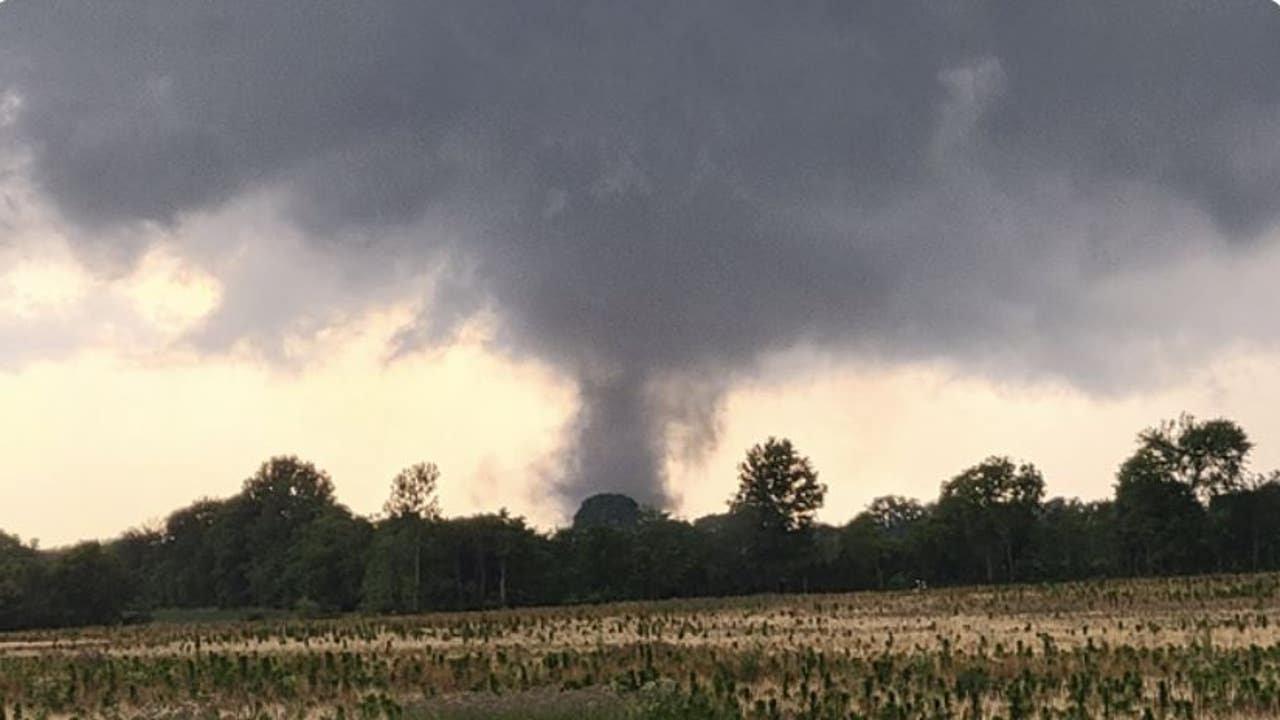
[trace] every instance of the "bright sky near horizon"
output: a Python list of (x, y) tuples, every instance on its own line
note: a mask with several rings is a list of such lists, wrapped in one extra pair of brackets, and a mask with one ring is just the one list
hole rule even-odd
[[(486, 347), (486, 331), (479, 322), (450, 346), (387, 360), (386, 345), (412, 308), (393, 306), (368, 313), (296, 344), (291, 362), (283, 367), (243, 350), (206, 358), (172, 344), (217, 303), (218, 283), (157, 251), (128, 275), (108, 281), (93, 280), (69, 258), (28, 258), (0, 278), (0, 308), (11, 317), (53, 323), (73, 308), (121, 303), (134, 315), (124, 336), (115, 322), (103, 322), (83, 349), (0, 373), (0, 436), (7, 440), (0, 472), (0, 527), (47, 546), (114, 535), (126, 528), (154, 522), (198, 497), (231, 495), (260, 462), (273, 454), (296, 453), (332, 473), (340, 500), (362, 514), (378, 512), (393, 472), (421, 458), (442, 466), (441, 503), (449, 515), (509, 508), (545, 528), (565, 520), (546, 488), (578, 407), (573, 382), (542, 363), (516, 360)], [(1114, 469), (1132, 448), (1136, 431), (1185, 410), (1204, 416), (1226, 415), (1243, 423), (1257, 442), (1255, 469), (1280, 467), (1280, 358), (1262, 353), (1228, 353), (1183, 382), (1148, 392), (1094, 398), (1062, 383), (997, 382), (935, 364), (895, 365), (843, 361), (809, 348), (773, 355), (753, 378), (735, 385), (722, 403), (716, 440), (705, 454), (667, 459), (675, 512), (686, 517), (721, 511), (734, 486), (735, 465), (745, 448), (771, 434), (787, 434), (813, 458), (830, 490), (823, 520), (842, 523), (880, 494), (933, 498), (941, 481), (991, 453), (1036, 461), (1046, 473), (1050, 494), (1096, 498), (1110, 494)]]
[(1280, 468), (1280, 328), (1275, 287), (1280, 268), (1280, 16), (1267, 2), (1084, 1), (1070, 4), (924, 3), (749, 6), (736, 2), (512, 6), (394, 1), (360, 9), (344, 4), (173, 1), (159, 4), (0, 0), (0, 529), (55, 546), (152, 522), (202, 496), (229, 496), (270, 455), (295, 453), (332, 473), (340, 500), (362, 514), (378, 511), (395, 471), (424, 459), (441, 465), (441, 505), (449, 515), (508, 509), (550, 528), (590, 491), (623, 491), (687, 517), (724, 510), (743, 451), (770, 435), (787, 435), (813, 460), (830, 489), (822, 519), (842, 523), (884, 493), (933, 499), (942, 481), (993, 453), (1040, 465), (1053, 496), (1105, 497), (1139, 430), (1183, 413), (1237, 419), (1256, 442), (1253, 470)]

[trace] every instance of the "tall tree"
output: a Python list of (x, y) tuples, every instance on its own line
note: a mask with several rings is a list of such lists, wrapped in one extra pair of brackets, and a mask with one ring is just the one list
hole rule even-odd
[(1116, 531), (1127, 570), (1134, 574), (1158, 574), (1188, 572), (1199, 568), (1203, 536), (1206, 527), (1205, 508), (1197, 501), (1192, 484), (1179, 480), (1169, 472), (1169, 465), (1157, 450), (1145, 445), (1123, 464), (1117, 476), (1115, 506)]
[(218, 603), (215, 567), (215, 553), (212, 530), (226, 512), (227, 500), (202, 499), (171, 513), (165, 521), (161, 543), (163, 550), (159, 574), (161, 585), (160, 594), (163, 604), (184, 607), (212, 606)]
[(696, 529), (688, 523), (672, 519), (665, 513), (645, 507), (631, 536), (634, 549), (631, 567), (632, 574), (628, 596), (648, 599), (672, 597), (690, 594), (695, 591), (700, 579), (696, 575), (703, 551)]
[(421, 611), (422, 533), (424, 524), (439, 519), (440, 514), (437, 496), (437, 486), (440, 476), (439, 468), (433, 463), (418, 463), (399, 472), (392, 480), (390, 496), (384, 505), (384, 511), (393, 521), (412, 524), (413, 528), (414, 557), (413, 566), (414, 570), (413, 609), (415, 613)]
[(874, 586), (884, 589), (892, 581), (897, 586), (905, 586), (910, 579), (901, 575), (909, 570), (906, 566), (911, 532), (926, 518), (926, 510), (917, 500), (891, 495), (873, 499), (865, 511), (853, 519), (843, 530), (841, 543), (847, 563), (859, 568), (864, 563), (869, 563), (875, 579)]
[(47, 580), (43, 577), (42, 557), (36, 547), (23, 544), (19, 538), (0, 531), (0, 631), (11, 630), (43, 624), (47, 624), (51, 621), (47, 604), (42, 602), (39, 594)]
[(1269, 476), (1255, 478), (1250, 487), (1212, 497), (1208, 510), (1214, 543), (1217, 571), (1256, 571), (1275, 568), (1280, 554), (1280, 528), (1274, 520), (1280, 516), (1280, 472)]
[(1032, 552), (1032, 564), (1038, 577), (1048, 579), (1073, 579), (1114, 575), (1115, 546), (1114, 509), (1112, 501), (1084, 502), (1078, 499), (1053, 498), (1045, 502), (1035, 534)]
[(1219, 567), (1229, 564), (1221, 553), (1221, 543), (1209, 543), (1206, 534), (1210, 522), (1205, 507), (1214, 507), (1221, 534), (1231, 534), (1231, 530), (1220, 526), (1228, 517), (1243, 522), (1248, 513), (1237, 512), (1240, 504), (1229, 499), (1244, 491), (1247, 463), (1252, 444), (1241, 426), (1227, 419), (1200, 421), (1185, 413), (1178, 418), (1139, 433), (1137, 450), (1118, 470), (1116, 490), (1116, 518), (1119, 537), (1129, 571), (1139, 573), (1186, 572), (1203, 568), (1202, 557), (1207, 549), (1217, 550)]
[(314, 465), (292, 456), (279, 456), (264, 462), (255, 474), (245, 481), (241, 495), (232, 503), (228, 526), (222, 538), (227, 548), (226, 563), (233, 567), (236, 563), (236, 545), (245, 538), (249, 541), (245, 550), (249, 558), (247, 576), (250, 596), (255, 603), (267, 606), (290, 606), (301, 598), (301, 589), (288, 581), (291, 548), (299, 541), (305, 528), (335, 505), (333, 483), (328, 474)]
[(1019, 552), (1026, 544), (1040, 510), (1045, 484), (1042, 476), (1035, 466), (1028, 463), (1018, 465), (1006, 457), (992, 457), (964, 471), (943, 485), (939, 508), (941, 516), (956, 523), (968, 544), (979, 552), (988, 582), (995, 582), (997, 562), (1005, 567), (1007, 580), (1013, 581)]
[(818, 475), (810, 460), (797, 451), (790, 440), (770, 437), (764, 443), (753, 446), (738, 468), (739, 487), (730, 502), (730, 510), (737, 513), (746, 510), (754, 512), (765, 528), (785, 533), (802, 531), (812, 525), (817, 510), (822, 506), (827, 487), (818, 481)]
[(925, 514), (925, 509), (917, 500), (895, 495), (890, 495), (875, 498), (869, 503), (866, 512), (878, 529), (891, 536), (901, 536), (913, 525), (922, 520)]
[(369, 543), (372, 528), (367, 520), (353, 516), (345, 506), (336, 505), (326, 509), (300, 531), (290, 548), (287, 575), (288, 584), (297, 590), (299, 597), (327, 611), (351, 611), (358, 605), (365, 565), (365, 550)]
[(114, 623), (120, 620), (122, 612), (130, 600), (127, 573), (117, 558), (112, 555), (97, 541), (88, 541), (54, 553), (46, 580), (45, 599), (57, 624), (67, 626)]
[(1149, 464), (1166, 479), (1187, 485), (1202, 503), (1207, 504), (1212, 497), (1242, 489), (1245, 484), (1248, 459), (1252, 444), (1244, 430), (1231, 420), (1221, 419), (1198, 421), (1191, 414), (1183, 414), (1176, 420), (1166, 421), (1155, 427), (1147, 429), (1139, 435), (1140, 452), (1145, 455), (1143, 462)]
[(739, 487), (730, 502), (731, 515), (746, 519), (754, 529), (751, 548), (747, 552), (755, 560), (757, 568), (776, 580), (779, 576), (785, 581), (794, 560), (804, 549), (818, 509), (822, 506), (826, 490), (810, 460), (798, 452), (789, 439), (769, 437), (764, 443), (753, 446), (739, 467)]
[(437, 494), (437, 487), (440, 476), (440, 471), (435, 463), (417, 463), (401, 471), (392, 479), (390, 495), (384, 506), (384, 511), (389, 517), (398, 518), (410, 516), (429, 521), (439, 519), (440, 515)]
[(155, 607), (162, 598), (161, 580), (157, 571), (161, 565), (164, 532), (158, 527), (140, 527), (128, 530), (107, 545), (106, 549), (114, 556), (125, 570), (128, 581), (129, 594), (138, 607)]

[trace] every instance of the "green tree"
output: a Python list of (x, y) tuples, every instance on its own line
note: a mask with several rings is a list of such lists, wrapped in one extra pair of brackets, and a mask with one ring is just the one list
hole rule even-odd
[(609, 525), (588, 524), (580, 528), (571, 528), (557, 534), (555, 541), (564, 561), (564, 589), (567, 596), (577, 602), (604, 602), (625, 598), (634, 576), (633, 562), (636, 556), (634, 531)]
[(900, 496), (891, 495), (874, 498), (867, 508), (866, 513), (878, 529), (890, 537), (902, 537), (915, 524), (921, 521), (925, 515), (925, 508), (916, 500)]
[(162, 597), (161, 577), (158, 572), (162, 564), (163, 540), (163, 532), (156, 528), (134, 528), (127, 531), (107, 545), (107, 550), (116, 557), (128, 577), (129, 592), (138, 608), (153, 607), (159, 603)]
[(158, 593), (161, 603), (181, 607), (213, 606), (218, 602), (215, 568), (215, 550), (211, 531), (226, 510), (227, 502), (222, 500), (203, 499), (171, 513), (165, 521), (161, 542), (161, 566), (158, 573)]
[(760, 569), (750, 556), (759, 529), (753, 519), (745, 512), (704, 515), (694, 521), (695, 538), (702, 548), (701, 556), (704, 564), (702, 582), (703, 594), (718, 595), (728, 595), (744, 593), (761, 587)]
[(371, 528), (367, 520), (353, 516), (346, 507), (335, 505), (324, 509), (318, 516), (300, 530), (289, 550), (287, 581), (297, 594), (299, 601), (306, 600), (328, 611), (354, 609), (359, 603), (365, 565), (365, 549), (369, 543)]
[(797, 451), (790, 440), (770, 437), (764, 443), (753, 446), (739, 467), (739, 487), (730, 502), (730, 514), (748, 523), (753, 529), (748, 555), (752, 558), (763, 575), (760, 580), (782, 580), (785, 585), (797, 559), (806, 549), (817, 510), (822, 506), (826, 490), (810, 460)]
[(243, 482), (242, 494), (248, 502), (256, 503), (285, 519), (308, 519), (317, 509), (333, 502), (334, 485), (328, 474), (311, 463), (301, 460), (295, 456), (276, 456), (263, 463), (254, 475)]
[(53, 616), (56, 624), (70, 626), (96, 624), (110, 624), (118, 622), (124, 609), (130, 600), (127, 572), (116, 557), (109, 553), (98, 541), (82, 543), (54, 554), (49, 572), (44, 584), (45, 600), (53, 610)]
[(252, 582), (255, 570), (263, 562), (261, 555), (279, 558), (282, 573), (284, 558), (279, 546), (265, 546), (256, 537), (260, 532), (255, 526), (257, 519), (257, 507), (245, 498), (242, 493), (222, 502), (212, 517), (212, 523), (205, 536), (212, 566), (210, 578), (216, 604), (221, 607), (241, 607), (268, 602), (254, 595), (255, 589), (261, 589)]
[(818, 481), (818, 475), (809, 459), (799, 454), (790, 440), (771, 437), (764, 443), (753, 446), (739, 467), (739, 487), (730, 502), (731, 512), (752, 511), (766, 530), (787, 534), (803, 531), (812, 525), (817, 510), (822, 506), (827, 487)]
[(511, 516), (505, 509), (498, 512), (442, 521), (434, 528), (442, 552), (437, 560), (451, 568), (442, 567), (439, 575), (453, 574), (453, 606), (459, 608), (474, 608), (508, 604), (514, 599), (523, 605), (539, 598), (535, 572), (547, 572), (547, 568), (540, 560), (542, 540), (526, 524), (523, 518)]
[(670, 518), (664, 513), (645, 508), (632, 535), (633, 553), (631, 587), (628, 596), (649, 599), (666, 598), (692, 594), (699, 583), (698, 570), (702, 561), (703, 551), (698, 532), (688, 523)]
[(874, 583), (854, 583), (859, 587), (871, 585), (882, 589), (888, 587), (907, 587), (915, 574), (910, 567), (912, 534), (926, 517), (925, 507), (913, 499), (891, 495), (873, 499), (866, 509), (843, 528), (841, 535), (841, 552), (846, 566), (859, 576), (869, 574), (874, 577)]
[(390, 495), (383, 508), (387, 516), (395, 518), (411, 516), (429, 521), (439, 519), (440, 515), (437, 494), (440, 472), (435, 463), (417, 463), (399, 472), (392, 480)]
[(24, 544), (18, 537), (0, 532), (0, 630), (14, 630), (48, 623), (47, 609), (38, 594), (44, 583), (42, 557), (34, 547)]
[(1176, 420), (1167, 421), (1140, 433), (1139, 443), (1144, 462), (1166, 479), (1187, 485), (1205, 505), (1212, 497), (1242, 489), (1245, 483), (1248, 457), (1253, 445), (1244, 430), (1234, 422), (1224, 419), (1197, 421), (1191, 414), (1183, 414)]
[(1047, 579), (1076, 579), (1114, 575), (1115, 544), (1114, 509), (1112, 501), (1084, 502), (1078, 499), (1053, 498), (1044, 503), (1031, 550), (1031, 564), (1039, 577)]
[(413, 566), (413, 550), (417, 528), (411, 527), (406, 523), (383, 519), (374, 525), (367, 555), (361, 590), (361, 608), (367, 611), (377, 613), (396, 613), (411, 610), (414, 606), (412, 582), (404, 582), (405, 569)]
[(1209, 517), (1214, 529), (1215, 549), (1220, 570), (1243, 571), (1256, 571), (1280, 568), (1280, 527), (1274, 520), (1280, 516), (1280, 471), (1269, 476), (1256, 478), (1250, 487), (1213, 497), (1208, 508)]
[[(328, 474), (309, 463), (292, 456), (280, 456), (263, 463), (255, 474), (245, 481), (241, 495), (231, 505), (231, 515), (220, 519), (226, 524), (220, 538), (226, 554), (222, 559), (225, 569), (232, 574), (247, 561), (246, 577), (251, 601), (258, 605), (285, 607), (293, 606), (301, 598), (301, 589), (288, 581), (292, 547), (299, 542), (305, 529), (325, 512), (335, 506), (333, 484)], [(248, 540), (245, 546), (237, 546), (243, 540)]]
[(840, 529), (838, 541), (839, 556), (838, 561), (841, 571), (841, 589), (853, 589), (886, 588), (888, 580), (888, 554), (885, 541), (872, 517), (867, 512), (861, 512)]
[(953, 524), (960, 532), (968, 546), (976, 550), (980, 558), (987, 582), (995, 582), (997, 565), (1003, 565), (1008, 580), (1014, 581), (1019, 553), (1026, 545), (1039, 513), (1045, 485), (1043, 477), (1033, 464), (1026, 463), (1018, 465), (1006, 457), (991, 457), (981, 463), (964, 471), (943, 485), (939, 506), (940, 518)]
[[(1139, 434), (1137, 450), (1123, 463), (1117, 475), (1116, 494), (1117, 531), (1128, 570), (1134, 573), (1186, 572), (1204, 569), (1206, 550), (1215, 551), (1219, 568), (1235, 565), (1234, 558), (1225, 556), (1221, 538), (1241, 533), (1237, 523), (1251, 523), (1253, 514), (1237, 500), (1245, 490), (1247, 464), (1252, 445), (1242, 427), (1227, 419), (1200, 421), (1185, 413), (1177, 419), (1164, 422)], [(1217, 542), (1210, 542), (1207, 536), (1211, 518), (1205, 508), (1211, 508)]]
[(1117, 534), (1126, 569), (1133, 574), (1161, 574), (1193, 571), (1199, 568), (1205, 522), (1205, 510), (1196, 498), (1192, 485), (1172, 477), (1163, 458), (1149, 447), (1144, 446), (1123, 464), (1117, 476), (1115, 506)]
[(384, 511), (392, 521), (412, 526), (414, 555), (413, 564), (414, 579), (412, 608), (416, 613), (421, 610), (422, 542), (424, 525), (441, 517), (436, 493), (440, 474), (438, 467), (433, 463), (418, 463), (401, 471), (393, 478), (390, 495), (384, 506)]

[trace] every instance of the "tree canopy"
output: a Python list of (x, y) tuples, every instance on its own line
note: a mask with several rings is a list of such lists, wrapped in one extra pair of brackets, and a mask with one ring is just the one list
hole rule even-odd
[(764, 443), (753, 446), (739, 466), (739, 488), (730, 502), (731, 512), (751, 512), (765, 530), (789, 533), (801, 531), (811, 526), (825, 497), (826, 487), (818, 481), (818, 476), (809, 458), (800, 455), (789, 440), (770, 437)]
[(438, 499), (436, 495), (440, 472), (435, 463), (417, 463), (401, 471), (393, 478), (390, 495), (384, 506), (384, 512), (391, 518), (415, 517), (424, 520), (438, 519), (440, 514)]
[(1016, 464), (1007, 457), (992, 457), (964, 471), (943, 485), (939, 505), (940, 512), (953, 518), (962, 540), (977, 551), (982, 560), (985, 578), (989, 583), (997, 579), (997, 567), (1001, 567), (1009, 580), (1015, 579), (1017, 558), (1028, 541), (1043, 500), (1045, 483), (1039, 471), (1031, 464)]
[(836, 528), (816, 519), (827, 493), (812, 462), (787, 439), (770, 437), (746, 451), (727, 512), (685, 521), (612, 492), (584, 498), (569, 527), (542, 531), (503, 510), (466, 517), (444, 517), (435, 498), (442, 474), (430, 463), (416, 464), (395, 475), (382, 516), (362, 518), (337, 501), (332, 478), (309, 462), (288, 455), (269, 459), (230, 498), (197, 500), (150, 527), (131, 529), (114, 540), (46, 550), (0, 532), (0, 629), (140, 620), (156, 608), (237, 608), (252, 614), (267, 608), (309, 612), (408, 612), (784, 591), (837, 591), (960, 583), (1079, 579), (1109, 576), (1280, 569), (1280, 474), (1250, 474), (1251, 441), (1240, 427), (1227, 419), (1199, 421), (1188, 414), (1140, 432), (1133, 453), (1117, 469), (1113, 499), (1046, 498), (1046, 480), (1036, 465), (1002, 456), (989, 457), (942, 482), (937, 499), (921, 501), (893, 495), (876, 498), (848, 522)]

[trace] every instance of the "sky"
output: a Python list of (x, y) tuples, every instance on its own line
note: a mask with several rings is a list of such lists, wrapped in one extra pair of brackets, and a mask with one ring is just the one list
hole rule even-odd
[(586, 494), (614, 490), (688, 518), (724, 510), (744, 450), (771, 435), (787, 435), (813, 460), (830, 492), (820, 518), (843, 523), (879, 494), (934, 498), (942, 481), (995, 453), (1038, 464), (1053, 495), (1105, 498), (1139, 430), (1182, 413), (1237, 419), (1255, 440), (1254, 470), (1280, 468), (1280, 324), (1275, 303), (1280, 253), (1280, 12), (1269, 0), (841, 2), (329, 2), (8, 0), (0, 4), (0, 529), (53, 546), (155, 523), (197, 497), (230, 495), (268, 456), (297, 453), (332, 474), (339, 499), (361, 514), (377, 512), (397, 469), (428, 459), (441, 467), (440, 505), (454, 515), (506, 508), (545, 528), (564, 521)]

